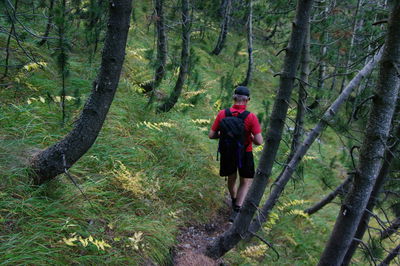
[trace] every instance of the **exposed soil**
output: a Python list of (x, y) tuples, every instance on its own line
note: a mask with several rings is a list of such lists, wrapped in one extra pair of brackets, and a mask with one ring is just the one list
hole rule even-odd
[(231, 225), (228, 221), (230, 213), (230, 208), (228, 202), (223, 208), (218, 211), (215, 217), (211, 217), (210, 223), (204, 224), (191, 225), (181, 229), (181, 232), (177, 239), (179, 244), (175, 247), (174, 258), (174, 265), (179, 266), (204, 266), (225, 265), (222, 259), (214, 260), (204, 255), (203, 255), (206, 248), (216, 237), (228, 229)]

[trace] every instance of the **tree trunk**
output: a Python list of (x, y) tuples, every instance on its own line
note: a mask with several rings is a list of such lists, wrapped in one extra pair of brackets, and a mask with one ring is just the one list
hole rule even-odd
[[(350, 43), (344, 68), (345, 71), (348, 71), (349, 66), (351, 62), (351, 58), (354, 45), (357, 28), (358, 21), (357, 20), (358, 15), (360, 7), (362, 4), (362, 0), (358, 0), (356, 8), (353, 19), (354, 17), (352, 28)], [(342, 91), (343, 90), (346, 79), (346, 75), (344, 75), (342, 81), (340, 91)]]
[(50, 31), (52, 25), (53, 13), (54, 0), (50, 0), (50, 3), (48, 13), (48, 19), (45, 32), (43, 36), (41, 41), (37, 44), (40, 46), (42, 46), (46, 42), (49, 35)]
[(350, 183), (352, 180), (352, 175), (349, 175), (344, 182), (343, 182), (333, 191), (329, 194), (323, 199), (319, 202), (313, 206), (305, 210), (304, 212), (310, 215), (313, 214), (321, 209), (329, 203), (339, 194), (345, 195), (348, 190), (347, 188)]
[[(153, 90), (158, 87), (164, 77), (165, 73), (165, 69), (167, 58), (167, 40), (165, 26), (164, 14), (163, 10), (164, 0), (155, 0), (156, 23), (157, 41), (157, 54), (155, 71), (154, 80), (148, 83), (142, 85), (145, 92), (149, 92)], [(151, 94), (150, 104), (153, 100), (154, 94)]]
[(174, 88), (169, 97), (166, 101), (157, 108), (157, 112), (167, 112), (173, 108), (179, 98), (185, 82), (188, 70), (189, 61), (190, 53), (190, 23), (191, 25), (189, 10), (189, 0), (181, 0), (182, 6), (182, 42), (181, 61), (179, 75), (176, 83)]
[(310, 23), (308, 23), (306, 33), (304, 44), (302, 50), (302, 58), (301, 62), (299, 88), (298, 92), (297, 109), (296, 116), (295, 125), (291, 147), (290, 153), (288, 157), (288, 162), (290, 161), (298, 147), (303, 136), (304, 132), (303, 126), (304, 124), (305, 107), (307, 95), (306, 90), (308, 82), (309, 75), (310, 69), (309, 71), (310, 55)]
[(157, 20), (156, 24), (157, 30), (157, 61), (155, 75), (154, 84), (153, 88), (158, 87), (162, 80), (164, 76), (167, 57), (167, 39), (166, 35), (164, 18), (163, 9), (163, 0), (156, 0), (156, 10)]
[[(362, 239), (368, 227), (369, 221), (374, 208), (377, 202), (380, 193), (387, 179), (390, 169), (391, 164), (395, 156), (394, 155), (398, 146), (399, 142), (396, 140), (399, 135), (400, 137), (400, 125), (395, 122), (395, 118), (392, 122), (393, 124), (397, 124), (392, 133), (389, 142), (394, 142), (394, 144), (390, 146), (389, 150), (385, 151), (384, 161), (379, 173), (368, 201), (368, 203), (365, 211), (363, 212), (361, 220), (359, 224), (356, 232), (354, 238), (358, 239)], [(346, 254), (342, 263), (344, 265), (348, 265), (356, 250), (359, 243), (359, 241), (353, 240)], [(396, 109), (396, 113), (400, 113), (400, 102), (398, 102)]]
[(312, 144), (320, 134), (326, 127), (328, 123), (336, 114), (341, 106), (351, 93), (360, 83), (363, 77), (365, 77), (373, 68), (380, 59), (382, 55), (382, 48), (379, 53), (375, 55), (373, 59), (351, 80), (347, 86), (334, 102), (327, 110), (319, 122), (310, 132), (302, 144), (297, 150), (290, 162), (286, 166), (280, 178), (275, 182), (269, 197), (263, 207), (260, 214), (258, 216), (252, 223), (249, 231), (254, 232), (258, 231), (262, 224), (267, 220), (269, 213), (275, 205), (277, 201), (298, 165)]
[(249, 0), (248, 6), (249, 4), (249, 6), (247, 26), (247, 34), (248, 54), (248, 65), (246, 77), (245, 79), (240, 85), (244, 86), (248, 86), (248, 85), (251, 81), (253, 71), (254, 67), (253, 52), (253, 36), (252, 27), (253, 13), (253, 9), (252, 4), (253, 6), (252, 0)]
[(8, 8), (6, 8), (11, 24), (11, 25), (9, 33), (7, 40), (6, 48), (5, 69), (3, 75), (1, 79), (7, 77), (9, 68), (9, 64), (10, 48), (11, 38), (13, 34), (14, 32), (15, 34), (15, 18), (17, 10), (18, 4), (18, 0), (15, 0), (14, 8), (11, 15), (9, 11), (8, 12)]
[(345, 201), (341, 208), (334, 228), (330, 238), (320, 259), (319, 265), (339, 265), (341, 264), (355, 234), (363, 213), (366, 207), (377, 176), (381, 167), (386, 142), (395, 107), (396, 100), (398, 93), (398, 85), (399, 81), (397, 69), (397, 63), (400, 59), (400, 25), (400, 0), (396, 0), (388, 23), (388, 29), (383, 58), (380, 64), (380, 71), (377, 85), (362, 147), (360, 151), (360, 157), (358, 171), (354, 178), (354, 184)]
[(265, 190), (279, 146), (282, 137), (283, 129), (291, 96), (296, 71), (300, 60), (301, 50), (304, 42), (304, 38), (310, 16), (310, 12), (313, 0), (299, 0), (297, 5), (296, 18), (294, 22), (290, 39), (286, 52), (283, 69), (280, 75), (280, 85), (271, 116), (269, 127), (265, 143), (260, 160), (258, 168), (255, 175), (254, 180), (243, 205), (242, 209), (231, 228), (222, 235), (217, 238), (207, 249), (206, 253), (209, 257), (218, 258), (222, 256), (236, 245), (248, 231), (248, 227)]
[[(129, 19), (131, 12), (131, 0), (123, 0), (119, 1), (110, 1), (108, 27), (103, 50), (100, 71), (96, 80), (93, 85), (92, 91), (72, 131), (62, 140), (33, 157), (31, 164), (31, 176), (36, 184), (41, 184), (63, 172), (70, 167), (85, 154), (95, 141), (103, 124), (117, 88), (124, 59), (126, 42), (129, 29)], [(65, 157), (65, 165), (62, 158)]]
[(385, 239), (391, 236), (392, 234), (397, 232), (397, 231), (400, 227), (400, 217), (397, 217), (391, 224), (389, 227), (384, 230), (381, 234), (381, 240)]
[(388, 255), (378, 266), (389, 266), (391, 261), (396, 258), (396, 257), (400, 255), (400, 243), (398, 246), (391, 251)]
[(230, 19), (231, 13), (232, 0), (223, 0), (227, 2), (224, 5), (225, 9), (224, 10), (223, 20), (221, 24), (221, 28), (218, 40), (216, 45), (213, 51), (212, 50), (212, 54), (217, 55), (219, 55), (223, 48), (225, 44)]

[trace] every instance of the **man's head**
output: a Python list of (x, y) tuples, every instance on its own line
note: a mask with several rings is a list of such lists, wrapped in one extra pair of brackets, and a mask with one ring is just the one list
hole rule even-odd
[(244, 86), (238, 86), (234, 91), (233, 100), (234, 100), (236, 104), (247, 104), (247, 103), (250, 99), (250, 92), (248, 88)]

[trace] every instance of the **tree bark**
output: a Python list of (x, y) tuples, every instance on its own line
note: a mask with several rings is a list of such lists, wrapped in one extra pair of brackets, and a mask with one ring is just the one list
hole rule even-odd
[(12, 12), (12, 14), (11, 15), (9, 10), (8, 12), (8, 8), (6, 8), (9, 19), (10, 19), (11, 25), (9, 33), (7, 40), (6, 49), (5, 68), (3, 75), (1, 78), (2, 79), (8, 76), (9, 65), (10, 49), (11, 38), (13, 34), (13, 32), (16, 36), (15, 29), (15, 18), (17, 10), (18, 4), (18, 0), (15, 0), (14, 8)]
[(400, 227), (400, 217), (397, 217), (391, 224), (389, 227), (384, 230), (381, 234), (381, 240), (385, 239), (391, 236), (392, 234), (397, 232), (397, 231)]
[[(148, 83), (142, 85), (145, 92), (149, 92), (153, 90), (158, 87), (164, 77), (165, 73), (165, 69), (167, 58), (167, 41), (166, 30), (163, 8), (164, 0), (155, 0), (156, 23), (157, 41), (157, 54), (155, 71), (154, 80)], [(151, 98), (153, 98), (154, 95), (151, 95)]]
[(253, 4), (252, 0), (249, 0), (248, 7), (248, 13), (247, 30), (247, 34), (248, 54), (248, 66), (245, 80), (239, 85), (245, 86), (249, 86), (248, 85), (251, 81), (254, 67), (253, 50), (253, 33), (252, 29), (253, 11)]
[(265, 143), (257, 170), (251, 187), (246, 198), (241, 211), (230, 229), (220, 236), (207, 248), (206, 255), (213, 258), (218, 258), (222, 256), (236, 245), (243, 237), (248, 232), (248, 228), (265, 190), (279, 146), (282, 136), (285, 121), (290, 100), (297, 68), (300, 60), (301, 50), (304, 42), (304, 38), (310, 16), (310, 12), (313, 0), (299, 0), (297, 5), (295, 21), (293, 23), (292, 31), (289, 43), (287, 48), (282, 72), (280, 75), (280, 85), (271, 116), (269, 127)]
[(303, 126), (304, 124), (304, 116), (306, 108), (306, 102), (307, 94), (306, 92), (310, 69), (309, 71), (310, 55), (310, 23), (308, 23), (306, 33), (304, 44), (302, 50), (302, 56), (300, 72), (300, 77), (298, 94), (297, 107), (294, 132), (293, 131), (293, 136), (290, 153), (288, 157), (288, 162), (290, 161), (298, 147), (303, 136), (304, 132)]
[(396, 0), (389, 20), (385, 47), (383, 56), (380, 66), (379, 76), (370, 114), (362, 147), (360, 151), (360, 157), (358, 171), (354, 178), (354, 184), (341, 208), (332, 233), (330, 238), (320, 259), (319, 265), (339, 265), (341, 264), (355, 234), (363, 213), (367, 206), (368, 200), (381, 167), (386, 142), (395, 107), (396, 100), (398, 93), (398, 85), (399, 81), (397, 68), (397, 63), (400, 59), (400, 25), (400, 0)]
[(336, 114), (341, 106), (349, 96), (354, 89), (359, 85), (361, 81), (373, 68), (380, 59), (382, 55), (382, 48), (374, 57), (349, 83), (343, 91), (327, 110), (319, 122), (309, 133), (306, 138), (296, 151), (296, 152), (291, 160), (285, 168), (280, 178), (275, 183), (269, 197), (263, 207), (260, 213), (250, 226), (250, 232), (257, 232), (261, 226), (267, 219), (270, 212), (275, 205), (277, 201), (298, 165), (312, 144)]
[[(357, 28), (358, 20), (357, 20), (360, 7), (362, 4), (362, 0), (358, 0), (356, 8), (353, 19), (354, 18), (352, 26), (352, 30), (351, 34), (350, 45), (348, 51), (346, 60), (344, 68), (346, 72), (347, 71), (351, 62), (351, 58), (353, 50), (355, 39)], [(340, 91), (342, 91), (343, 90), (346, 79), (346, 75), (344, 75), (342, 81)]]
[(349, 175), (344, 182), (342, 182), (338, 187), (337, 185), (336, 189), (329, 194), (323, 199), (319, 202), (313, 206), (305, 210), (304, 212), (310, 215), (313, 214), (321, 209), (333, 200), (338, 194), (342, 194), (342, 195), (346, 194), (347, 189), (346, 189), (351, 181), (352, 181), (352, 177), (353, 176)]
[(174, 88), (169, 97), (166, 101), (157, 108), (157, 112), (167, 112), (172, 109), (178, 100), (180, 96), (182, 90), (186, 79), (188, 70), (190, 53), (190, 26), (191, 20), (190, 22), (189, 5), (189, 0), (181, 0), (182, 6), (182, 43), (181, 60), (180, 69), (177, 81)]
[[(70, 167), (85, 154), (95, 141), (101, 129), (115, 94), (117, 87), (125, 55), (125, 49), (127, 37), (129, 29), (129, 23), (131, 11), (131, 0), (123, 0), (119, 1), (111, 1), (109, 5), (109, 14), (108, 27), (103, 50), (100, 70), (97, 78), (93, 85), (92, 91), (72, 131), (62, 140), (33, 157), (30, 165), (31, 171), (31, 176), (36, 184), (41, 184), (53, 178)], [(62, 158), (65, 157), (65, 165)]]
[(54, 0), (49, 0), (50, 2), (48, 13), (48, 19), (45, 32), (43, 36), (41, 41), (37, 44), (40, 46), (42, 46), (46, 42), (49, 35), (50, 31), (52, 25), (53, 13)]
[(378, 266), (389, 266), (391, 261), (397, 257), (398, 255), (399, 257), (400, 251), (400, 243), (398, 246), (391, 251), (388, 255)]
[[(377, 203), (378, 197), (381, 192), (384, 185), (387, 179), (390, 169), (392, 163), (395, 156), (394, 155), (396, 151), (399, 144), (399, 141), (396, 140), (400, 133), (400, 125), (396, 123), (394, 118), (391, 124), (396, 124), (394, 129), (388, 142), (394, 142), (389, 149), (385, 151), (384, 160), (378, 176), (375, 183), (367, 204), (366, 210), (363, 212), (361, 220), (357, 228), (354, 238), (358, 239), (362, 239), (368, 227), (369, 221), (374, 208)], [(342, 263), (344, 265), (348, 265), (350, 262), (358, 246), (359, 241), (353, 240), (346, 254)], [(399, 100), (396, 109), (396, 113), (400, 115), (400, 103)]]
[(224, 10), (223, 20), (221, 24), (221, 28), (218, 40), (216, 45), (213, 51), (212, 50), (212, 54), (217, 55), (219, 55), (223, 48), (225, 44), (231, 14), (232, 2), (232, 0), (223, 0), (227, 3), (224, 4), (225, 9)]

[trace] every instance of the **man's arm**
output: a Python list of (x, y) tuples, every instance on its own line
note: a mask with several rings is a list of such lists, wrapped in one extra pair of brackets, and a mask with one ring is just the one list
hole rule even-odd
[(263, 138), (261, 133), (254, 135), (253, 139), (253, 143), (256, 145), (260, 145), (263, 144)]
[(210, 130), (208, 135), (210, 139), (218, 139), (219, 137), (219, 132), (215, 131), (211, 129), (212, 130)]

